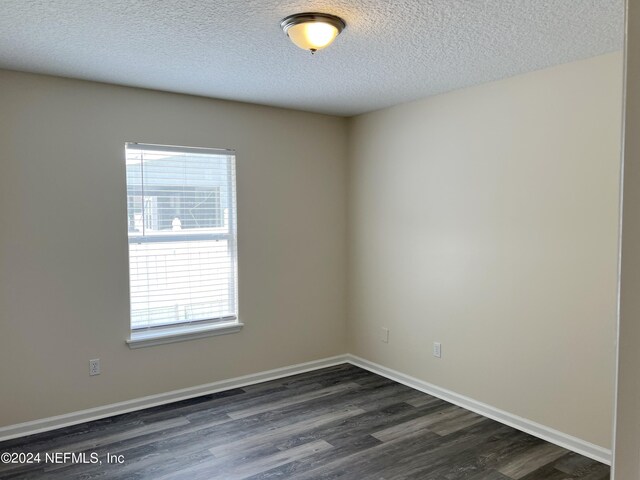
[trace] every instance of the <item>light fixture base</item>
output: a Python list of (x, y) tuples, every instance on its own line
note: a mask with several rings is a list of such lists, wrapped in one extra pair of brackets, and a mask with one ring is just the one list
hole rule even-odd
[(320, 22), (327, 23), (334, 26), (338, 30), (338, 34), (342, 32), (346, 26), (346, 22), (339, 17), (334, 15), (316, 12), (308, 12), (304, 13), (294, 14), (284, 18), (279, 24), (286, 34), (288, 29), (293, 26), (301, 23), (314, 22)]

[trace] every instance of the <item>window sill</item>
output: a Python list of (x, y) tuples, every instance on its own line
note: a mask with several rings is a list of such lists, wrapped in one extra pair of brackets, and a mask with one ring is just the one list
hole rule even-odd
[(131, 333), (130, 338), (125, 341), (132, 349), (152, 346), (184, 341), (213, 336), (237, 333), (243, 328), (244, 324), (239, 322), (228, 322), (223, 323), (193, 326), (195, 325), (180, 326), (159, 330), (147, 330)]

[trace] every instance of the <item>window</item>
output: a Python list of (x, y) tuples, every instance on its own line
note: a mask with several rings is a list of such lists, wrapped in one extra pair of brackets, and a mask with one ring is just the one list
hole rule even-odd
[(242, 325), (238, 322), (237, 303), (236, 209), (235, 190), (235, 155), (234, 151), (127, 143), (126, 148), (126, 170), (128, 225), (131, 339), (127, 342), (132, 346), (143, 346), (201, 336), (238, 331)]

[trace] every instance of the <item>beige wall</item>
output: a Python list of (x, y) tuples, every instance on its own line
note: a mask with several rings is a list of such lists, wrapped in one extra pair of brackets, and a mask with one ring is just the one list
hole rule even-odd
[[(45, 417), (339, 354), (345, 353), (345, 173), (346, 131), (344, 119), (271, 108), (3, 71), (0, 80), (0, 426)], [(128, 141), (237, 149), (240, 316), (246, 325), (242, 333), (134, 350), (124, 345), (128, 332), (128, 285), (124, 143)], [(88, 359), (101, 358), (102, 375), (88, 377)]]
[(640, 274), (640, 137), (638, 133), (640, 129), (640, 6), (638, 2), (629, 1), (627, 13), (625, 127), (624, 152), (624, 172), (621, 265), (619, 349), (616, 432), (614, 455), (614, 480), (637, 480), (640, 476)]
[[(611, 54), (410, 103), (355, 118), (350, 122), (349, 223), (349, 346), (351, 353), (609, 449), (611, 442), (616, 319), (617, 231), (622, 69), (622, 55)], [(442, 342), (442, 360), (430, 355), (433, 341)], [(380, 342), (380, 327), (390, 328), (389, 344)]]

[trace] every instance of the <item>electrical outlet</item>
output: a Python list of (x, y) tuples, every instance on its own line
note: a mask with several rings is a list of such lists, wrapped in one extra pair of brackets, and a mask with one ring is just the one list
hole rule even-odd
[(433, 356), (439, 358), (441, 358), (441, 343), (437, 342), (434, 342), (433, 345)]
[(99, 375), (100, 373), (100, 359), (92, 359), (90, 360), (89, 361), (89, 374), (90, 376)]
[(389, 329), (387, 328), (382, 327), (381, 330), (380, 334), (380, 338), (383, 343), (388, 343), (389, 341)]

